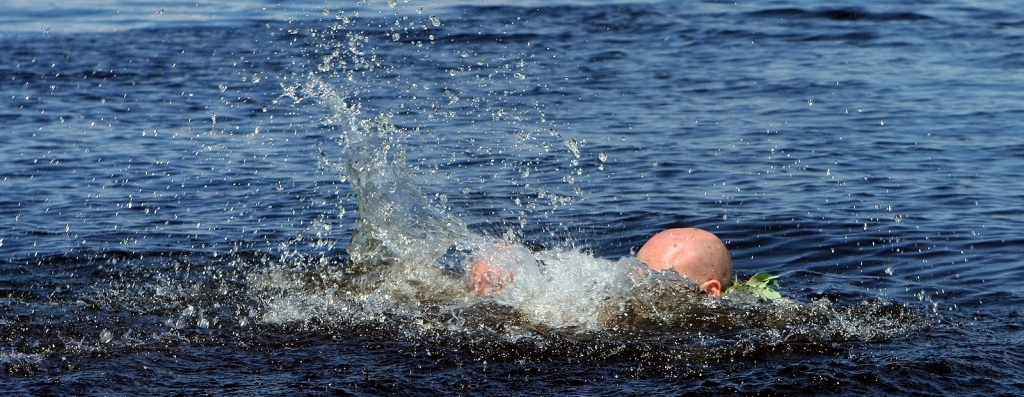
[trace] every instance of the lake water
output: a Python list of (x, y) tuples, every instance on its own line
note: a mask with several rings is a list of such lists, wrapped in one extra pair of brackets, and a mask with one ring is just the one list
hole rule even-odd
[[(1024, 89), (1024, 15), (1017, 7), (958, 2), (914, 2), (889, 6), (795, 1), (766, 3), (549, 1), (506, 6), (496, 1), (299, 2), (289, 5), (253, 0), (168, 5), (157, 1), (112, 1), (100, 6), (17, 0), (0, 5), (0, 337), (0, 391), (10, 395), (339, 395), (528, 394), (608, 395), (725, 393), (767, 395), (1019, 395), (1024, 388), (1024, 322), (1019, 315), (1024, 274)], [(649, 236), (680, 225), (708, 229), (726, 241), (741, 280), (761, 272), (780, 276), (782, 299), (767, 303), (736, 292), (718, 300), (693, 292), (667, 276), (637, 274), (633, 255)], [(467, 260), (497, 245), (522, 275), (504, 294), (480, 298), (465, 290)]]

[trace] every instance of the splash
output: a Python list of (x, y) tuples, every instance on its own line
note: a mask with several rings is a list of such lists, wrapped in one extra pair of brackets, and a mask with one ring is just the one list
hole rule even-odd
[[(520, 210), (518, 228), (506, 223), (471, 227), (452, 212), (443, 193), (425, 194), (423, 182), (442, 167), (421, 167), (423, 160), (410, 167), (409, 148), (446, 158), (466, 149), (465, 143), (446, 141), (446, 135), (457, 135), (457, 119), (445, 110), (434, 111), (428, 119), (435, 121), (434, 145), (409, 146), (410, 137), (423, 138), (420, 126), (400, 128), (389, 110), (363, 111), (371, 101), (366, 95), (392, 83), (368, 82), (373, 79), (402, 79), (399, 67), (390, 65), (370, 47), (370, 35), (346, 30), (353, 20), (345, 17), (345, 23), (332, 27), (331, 34), (313, 34), (326, 42), (317, 45), (324, 61), (307, 76), (301, 92), (324, 106), (330, 114), (325, 119), (340, 135), (335, 171), (352, 185), (358, 204), (359, 219), (347, 249), (349, 263), (341, 268), (319, 267), (296, 272), (273, 270), (252, 279), (255, 289), (272, 290), (261, 321), (279, 324), (316, 318), (333, 323), (365, 322), (406, 323), (419, 331), (444, 329), (454, 333), (501, 328), (503, 336), (514, 339), (534, 336), (538, 328), (588, 333), (612, 330), (688, 332), (727, 334), (766, 333), (776, 342), (805, 337), (816, 340), (885, 338), (919, 327), (924, 322), (911, 311), (896, 310), (891, 321), (878, 322), (881, 316), (858, 318), (849, 313), (885, 312), (886, 303), (870, 304), (861, 309), (837, 308), (823, 299), (807, 305), (787, 298), (767, 304), (740, 292), (730, 293), (723, 299), (707, 298), (689, 281), (676, 275), (645, 271), (644, 265), (632, 257), (610, 260), (577, 250), (571, 238), (556, 243), (557, 248), (527, 247), (522, 238), (531, 214)], [(468, 271), (482, 259), (515, 273), (515, 280), (500, 293), (478, 298), (467, 290)], [(532, 157), (524, 139), (512, 140), (490, 139), (488, 145), (510, 145), (481, 151), (487, 156), (504, 153), (502, 169), (510, 169), (526, 179), (543, 159)], [(471, 90), (450, 86), (443, 91), (449, 105), (471, 106), (478, 115), (489, 109), (494, 121), (510, 119), (500, 99), (490, 101), (486, 95), (472, 97)], [(532, 200), (550, 200), (553, 205), (571, 205), (551, 182), (530, 184), (511, 177), (513, 185), (534, 189)], [(540, 145), (548, 153), (552, 139), (566, 146), (563, 161), (571, 167), (578, 167), (585, 142), (564, 138), (552, 129), (549, 140)], [(515, 124), (486, 124), (492, 128), (509, 127), (519, 133), (543, 128), (523, 127), (535, 119), (514, 116)], [(469, 190), (464, 179), (450, 178), (435, 188)], [(393, 106), (424, 110), (414, 95)], [(465, 130), (473, 141), (495, 137), (482, 130)], [(573, 184), (572, 171), (562, 182)], [(528, 66), (521, 60), (515, 66), (521, 70)], [(409, 87), (422, 84), (405, 78)], [(454, 78), (470, 68), (452, 72)], [(480, 160), (472, 156), (465, 161), (472, 163)]]
[[(387, 114), (364, 118), (350, 100), (313, 73), (305, 89), (331, 110), (330, 120), (343, 126), (343, 176), (351, 183), (358, 200), (360, 219), (348, 247), (350, 271), (358, 274), (358, 281), (352, 284), (362, 289), (363, 309), (377, 313), (385, 312), (396, 306), (467, 298), (465, 272), (478, 260), (485, 259), (516, 273), (516, 281), (503, 293), (492, 298), (496, 303), (513, 308), (530, 323), (560, 328), (598, 329), (623, 310), (630, 285), (623, 265), (572, 250), (557, 249), (532, 252), (518, 241), (515, 233), (508, 233), (500, 239), (469, 231), (464, 222), (429, 200), (417, 184), (405, 161), (405, 150), (402, 146), (402, 131), (391, 123)], [(450, 251), (465, 253), (462, 258), (442, 258)]]
[(465, 224), (428, 200), (414, 180), (406, 165), (404, 149), (401, 145), (402, 132), (390, 122), (386, 115), (362, 119), (358, 106), (350, 105), (340, 93), (315, 75), (310, 75), (306, 89), (314, 95), (333, 112), (331, 119), (339, 123), (343, 129), (342, 138), (343, 178), (348, 180), (355, 191), (359, 207), (359, 223), (348, 247), (350, 260), (356, 271), (366, 271), (378, 267), (395, 267), (416, 268), (436, 260), (440, 252), (460, 237), (468, 233)]
[[(466, 289), (466, 272), (478, 260), (485, 259), (516, 273), (517, 280), (504, 292), (485, 300), (509, 307), (528, 324), (540, 324), (555, 328), (600, 329), (623, 310), (631, 285), (621, 265), (573, 250), (557, 249), (534, 252), (524, 246), (512, 231), (499, 238), (471, 232), (462, 221), (428, 199), (417, 184), (405, 161), (401, 130), (394, 126), (386, 115), (364, 118), (356, 106), (316, 75), (311, 75), (305, 89), (332, 111), (331, 121), (342, 125), (343, 177), (351, 183), (358, 200), (360, 219), (348, 246), (349, 264), (346, 270), (356, 275), (343, 286), (346, 296), (358, 304), (338, 304), (330, 297), (337, 289), (323, 290), (329, 297), (304, 295), (275, 300), (265, 321), (283, 321), (322, 312), (324, 307), (338, 308), (339, 313), (352, 313), (358, 317), (383, 314), (416, 313), (420, 304), (435, 302), (455, 308), (470, 309), (479, 304)], [(295, 285), (276, 274), (261, 285)]]

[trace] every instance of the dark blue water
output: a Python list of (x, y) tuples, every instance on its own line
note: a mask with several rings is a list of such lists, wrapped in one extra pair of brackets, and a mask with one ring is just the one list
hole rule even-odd
[[(683, 394), (1018, 395), (1024, 387), (1022, 300), (1024, 117), (1024, 15), (1014, 8), (954, 2), (855, 7), (807, 1), (764, 4), (548, 2), (519, 7), (418, 2), (281, 5), (250, 0), (180, 7), (127, 1), (79, 8), (14, 1), (0, 19), (0, 361), (4, 394), (203, 394)], [(457, 272), (434, 274), (411, 259), (435, 255), (421, 246), (463, 229), (522, 243), (552, 263), (610, 268), (659, 230), (683, 225), (709, 229), (726, 240), (741, 278), (763, 271), (782, 276), (782, 304), (710, 299), (645, 286), (621, 299), (621, 311), (594, 323), (563, 316), (588, 309), (583, 300), (517, 302), (475, 298), (459, 291), (465, 277)], [(383, 161), (352, 165), (362, 155)], [(348, 246), (358, 225), (364, 238)]]

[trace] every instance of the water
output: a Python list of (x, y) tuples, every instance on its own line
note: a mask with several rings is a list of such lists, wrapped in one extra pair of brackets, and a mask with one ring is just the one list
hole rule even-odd
[[(952, 2), (860, 7), (806, 2), (755, 4), (612, 2), (540, 2), (519, 7), (404, 1), (338, 5), (240, 1), (181, 5), (126, 1), (86, 8), (17, 1), (4, 6), (0, 52), (3, 141), (0, 146), (0, 360), (5, 394), (587, 394), (723, 392), (749, 394), (1018, 394), (1022, 387), (1021, 254), (1019, 162), (1023, 152), (1019, 39), (1024, 35), (1024, 15), (1013, 8)], [(669, 276), (639, 275), (631, 255), (651, 234), (674, 225), (706, 228), (726, 240), (740, 278), (763, 272), (781, 275), (783, 300), (767, 304), (735, 293), (720, 301), (678, 288)], [(465, 290), (465, 262), (488, 251), (520, 270), (518, 280), (502, 295), (480, 299)]]

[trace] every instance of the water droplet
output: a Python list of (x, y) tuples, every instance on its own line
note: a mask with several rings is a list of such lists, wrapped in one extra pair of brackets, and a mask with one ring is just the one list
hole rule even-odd
[(888, 267), (885, 269), (885, 273), (891, 276), (892, 275), (894, 274), (894, 271), (892, 267)]
[(439, 18), (433, 15), (432, 15), (428, 17), (434, 27), (439, 27), (441, 26), (441, 22)]
[(112, 332), (106, 329), (103, 329), (100, 333), (100, 342), (103, 343), (108, 343), (113, 339), (113, 335)]
[(578, 144), (578, 142), (574, 139), (569, 139), (564, 142), (564, 143), (574, 155), (577, 158), (581, 157), (580, 156), (580, 150)]

